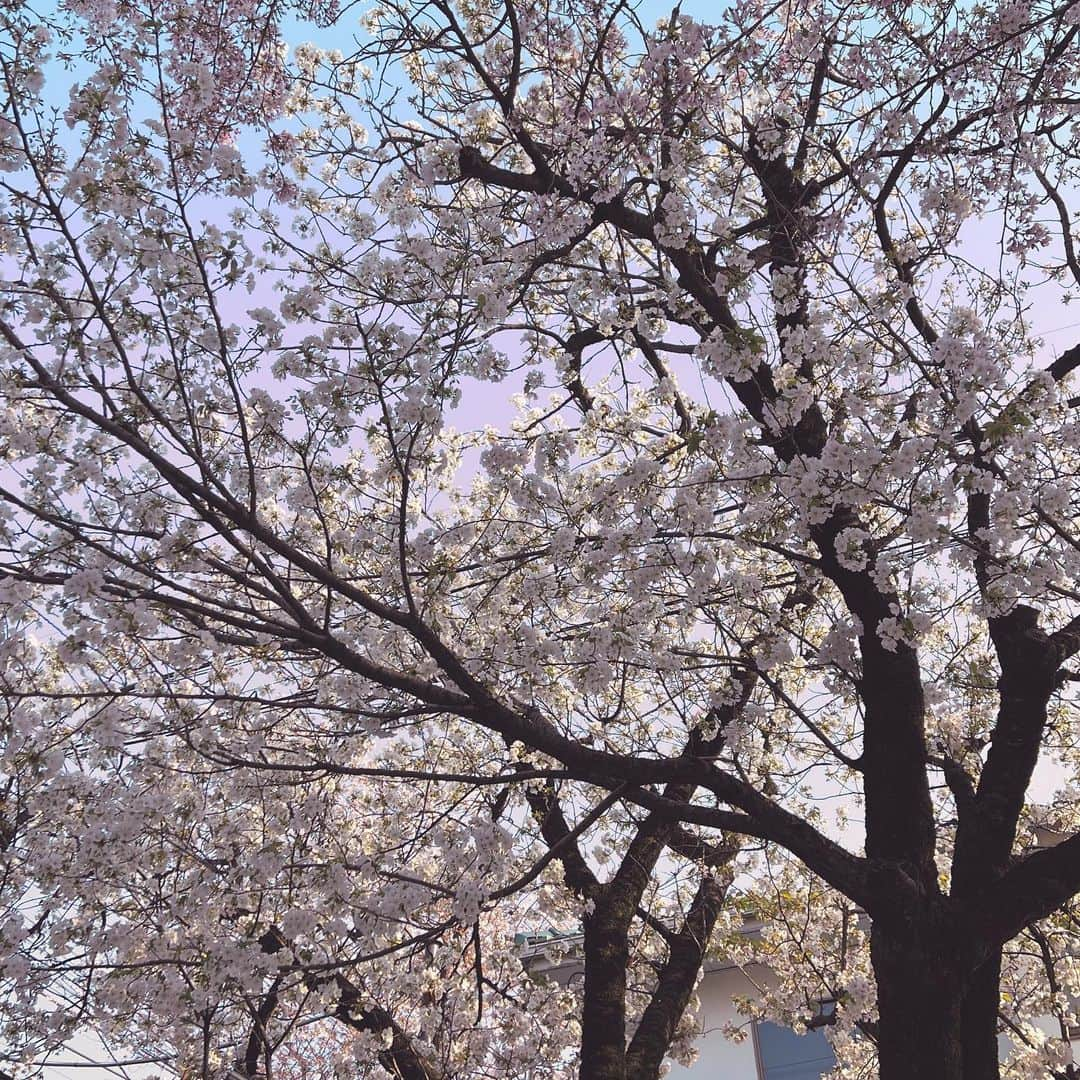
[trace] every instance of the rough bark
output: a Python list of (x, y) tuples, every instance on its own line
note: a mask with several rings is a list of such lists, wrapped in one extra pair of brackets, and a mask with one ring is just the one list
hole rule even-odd
[(954, 958), (954, 950), (924, 926), (887, 929), (876, 922), (871, 933), (871, 953), (878, 986), (879, 1021), (878, 1032), (879, 1080), (965, 1080), (963, 1053), (963, 975)]
[(988, 946), (979, 934), (969, 933), (955, 904), (945, 899), (933, 902), (909, 919), (879, 921), (871, 929), (871, 955), (878, 987), (879, 1018), (874, 1034), (878, 1042), (879, 1080), (997, 1080), (1000, 1074), (997, 1038), (1002, 953), (1000, 946)]
[(969, 976), (963, 1002), (961, 1039), (962, 1043), (964, 1080), (997, 1080), (1000, 1074), (997, 1033), (1000, 996), (1001, 952), (997, 947)]
[(959, 897), (971, 896), (994, 885), (1008, 870), (1025, 795), (1036, 764), (1047, 719), (1048, 703), (1053, 692), (1059, 660), (1048, 636), (1038, 628), (1038, 612), (1020, 605), (1007, 616), (990, 620), (990, 629), (1001, 668), (999, 708), (989, 750), (972, 804), (960, 808), (953, 864), (954, 893)]
[(580, 1080), (626, 1080), (626, 979), (629, 956), (627, 933), (620, 911), (602, 903), (584, 919), (584, 982), (579, 1074)]
[[(581, 1052), (579, 1073), (581, 1080), (627, 1080), (626, 1005), (627, 972), (630, 954), (629, 935), (643, 895), (651, 880), (655, 866), (666, 845), (673, 824), (657, 814), (650, 814), (637, 829), (614, 876), (595, 893), (593, 909), (584, 918), (584, 958), (585, 970)], [(664, 794), (678, 803), (688, 800), (692, 792), (689, 786), (668, 785)]]

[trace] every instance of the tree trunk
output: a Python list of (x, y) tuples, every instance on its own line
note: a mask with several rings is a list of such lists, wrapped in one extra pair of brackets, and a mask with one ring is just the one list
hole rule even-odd
[(584, 1080), (626, 1080), (626, 1018), (625, 1007), (626, 981), (629, 953), (626, 930), (606, 909), (607, 905), (601, 901), (594, 912), (585, 916), (583, 923), (584, 984), (579, 1079)]
[(727, 884), (705, 875), (686, 916), (682, 928), (670, 941), (668, 958), (659, 971), (657, 983), (629, 1045), (626, 1057), (626, 1080), (658, 1080), (662, 1075), (664, 1059), (686, 1010), (701, 968), (710, 937), (726, 897)]
[(966, 1080), (998, 1080), (1000, 1074), (997, 1033), (1000, 992), (1001, 950), (996, 948), (972, 973), (963, 1000), (963, 1075)]
[(956, 943), (950, 945), (938, 936), (918, 932), (922, 928), (887, 929), (875, 922), (871, 932), (871, 955), (878, 988), (879, 1023), (878, 1030), (879, 1080), (964, 1080), (964, 968), (958, 962)]

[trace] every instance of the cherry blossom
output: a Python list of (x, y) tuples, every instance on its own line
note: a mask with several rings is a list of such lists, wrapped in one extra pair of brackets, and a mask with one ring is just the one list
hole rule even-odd
[[(1076, 345), (1062, 347), (1050, 310), (1080, 288), (1071, 206), (1077, 186), (1077, 4), (732, 3), (709, 25), (677, 9), (652, 25), (622, 4), (386, 0), (368, 12), (300, 11), (335, 28), (335, 49), (282, 46), (286, 6), (232, 1), (218, 7), (75, 3), (43, 21), (25, 9), (3, 15), (0, 228), (7, 267), (0, 290), (0, 587), (4, 600), (0, 933), (5, 1055), (27, 1073), (85, 1026), (122, 1052), (187, 1075), (264, 1074), (327, 1029), (329, 1070), (424, 1077), (651, 1078), (689, 1053), (694, 986), (711, 949), (774, 971), (746, 1013), (828, 1028), (841, 1076), (1073, 1076), (1066, 1052), (1077, 978), (1072, 907), (1080, 882), (1073, 660), (1080, 649)], [(551, 930), (580, 949), (584, 983), (567, 988), (529, 978), (514, 933)], [(764, 922), (756, 940), (736, 934), (749, 904)], [(999, 1067), (998, 1032), (1014, 1047)]]

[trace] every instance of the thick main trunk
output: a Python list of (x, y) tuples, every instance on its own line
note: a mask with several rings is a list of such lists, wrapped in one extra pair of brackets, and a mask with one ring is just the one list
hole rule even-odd
[(878, 1045), (880, 1080), (995, 1080), (1000, 1076), (997, 1041), (1001, 964), (1001, 948), (986, 949), (963, 937), (959, 929), (940, 925), (891, 927), (875, 924), (871, 932), (871, 954), (878, 987)]
[(629, 952), (625, 927), (607, 913), (601, 903), (595, 912), (584, 918), (584, 982), (579, 1080), (626, 1080), (626, 1015), (625, 1010), (626, 980)]
[(929, 934), (889, 931), (875, 923), (871, 933), (871, 953), (878, 989), (878, 1044), (879, 1080), (964, 1080), (964, 965), (944, 941), (934, 941)]
[(998, 1080), (1000, 1074), (997, 1033), (1000, 995), (1001, 953), (998, 948), (970, 974), (962, 1003), (963, 1012), (962, 1021), (963, 1075), (966, 1080)]

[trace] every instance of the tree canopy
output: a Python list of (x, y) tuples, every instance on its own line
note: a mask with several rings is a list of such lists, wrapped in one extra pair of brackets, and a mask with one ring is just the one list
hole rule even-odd
[[(0, 588), (4, 600), (0, 925), (8, 1057), (28, 1069), (83, 1026), (185, 1075), (271, 1074), (276, 1052), (328, 1025), (344, 1030), (337, 1069), (414, 1080), (517, 1076), (650, 1080), (687, 1048), (694, 986), (709, 948), (739, 949), (740, 902), (765, 913), (776, 986), (758, 1007), (803, 1024), (823, 999), (844, 1076), (997, 1077), (999, 1030), (1012, 1035), (1012, 1075), (1074, 1077), (1067, 1041), (1080, 988), (1071, 900), (1080, 889), (1080, 804), (1073, 659), (1080, 648), (1080, 439), (1068, 305), (1080, 288), (1076, 239), (1080, 3), (733, 2), (705, 23), (676, 8), (652, 23), (622, 0), (389, 0), (366, 11), (240, 0), (209, 6), (73, 0), (53, 13), (10, 4), (2, 12), (0, 375)], [(527, 977), (512, 934), (550, 925), (583, 932), (584, 985), (565, 989)], [(1047, 1039), (1031, 1022), (1049, 1014), (1060, 1029)]]

